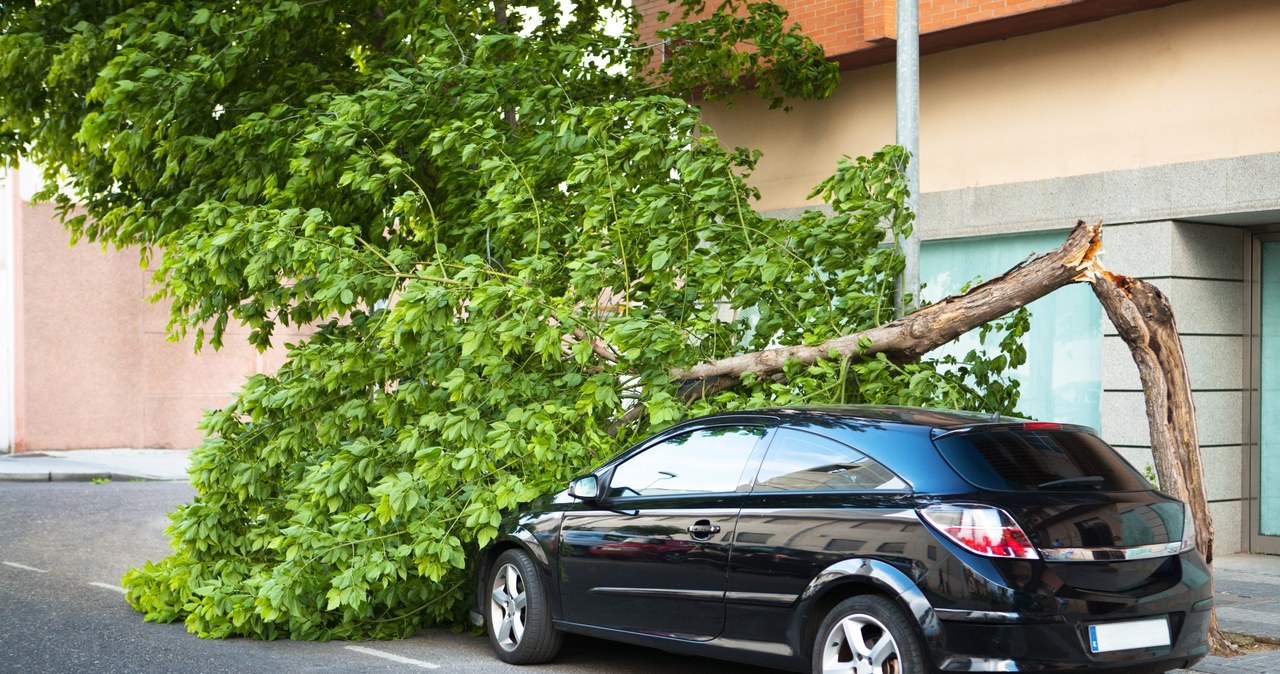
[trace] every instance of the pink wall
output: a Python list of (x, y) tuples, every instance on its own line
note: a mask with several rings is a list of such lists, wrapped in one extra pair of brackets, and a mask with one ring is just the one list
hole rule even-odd
[[(147, 303), (149, 272), (140, 268), (136, 250), (106, 251), (94, 244), (68, 245), (69, 237), (48, 205), (33, 205), (14, 197), (15, 400), (15, 451), (118, 447), (189, 448), (199, 444), (202, 434), (196, 427), (204, 409), (224, 406), (248, 375), (274, 370), (283, 360), (283, 348), (260, 354), (244, 340), (245, 331), (229, 331), (221, 351), (207, 347), (196, 357), (189, 339), (177, 344), (166, 341), (167, 307)], [(297, 341), (299, 333), (281, 332), (279, 341)]]

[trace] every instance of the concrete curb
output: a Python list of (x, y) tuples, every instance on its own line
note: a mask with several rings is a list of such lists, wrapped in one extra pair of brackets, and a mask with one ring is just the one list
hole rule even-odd
[(0, 469), (0, 482), (67, 482), (100, 480), (121, 481), (180, 481), (186, 478), (148, 476), (105, 472), (61, 472), (57, 471), (43, 472), (6, 472)]
[(0, 481), (19, 482), (48, 482), (104, 480), (123, 481), (188, 481), (189, 450), (125, 449), (88, 449), (79, 450), (33, 452), (0, 456)]

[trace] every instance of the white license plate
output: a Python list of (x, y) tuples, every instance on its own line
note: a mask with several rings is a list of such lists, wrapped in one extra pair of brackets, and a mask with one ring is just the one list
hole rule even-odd
[(1128, 622), (1089, 625), (1088, 629), (1091, 652), (1097, 653), (1160, 646), (1167, 646), (1171, 644), (1169, 628), (1167, 618), (1161, 618)]

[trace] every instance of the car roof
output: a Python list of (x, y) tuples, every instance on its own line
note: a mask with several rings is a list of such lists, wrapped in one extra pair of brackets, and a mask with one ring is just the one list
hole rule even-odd
[(1095, 433), (1092, 429), (1069, 424), (1037, 422), (1023, 418), (952, 410), (882, 405), (827, 405), (774, 407), (720, 413), (691, 419), (666, 429), (616, 457), (613, 462), (624, 460), (627, 455), (671, 436), (694, 429), (728, 425), (749, 424), (777, 425), (804, 432), (818, 433), (845, 444), (882, 463), (908, 482), (913, 490), (937, 494), (957, 494), (971, 492), (976, 488), (959, 475), (937, 450), (934, 441), (954, 435), (1008, 430), (1030, 432), (1059, 431)]
[(764, 416), (773, 417), (793, 423), (817, 423), (821, 425), (855, 425), (873, 422), (896, 424), (946, 431), (983, 425), (1026, 421), (1025, 419), (965, 411), (882, 405), (826, 405), (822, 406), (794, 406), (757, 409), (711, 415), (694, 421), (712, 420), (723, 417)]
[[(720, 413), (691, 419), (666, 429), (631, 449), (636, 451), (672, 435), (710, 426), (762, 423), (825, 435), (864, 453), (881, 462), (911, 484), (913, 489), (933, 493), (965, 493), (973, 490), (972, 486), (959, 477), (936, 450), (932, 438), (946, 434), (996, 426), (1022, 425), (1026, 420), (995, 417), (991, 415), (949, 410), (879, 405), (827, 405), (774, 407)], [(629, 451), (616, 456), (614, 461), (624, 460)], [(873, 428), (879, 432), (866, 433)]]

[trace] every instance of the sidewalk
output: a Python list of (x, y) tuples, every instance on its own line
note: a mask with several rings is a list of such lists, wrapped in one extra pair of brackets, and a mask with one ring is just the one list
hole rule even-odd
[[(1219, 556), (1214, 562), (1215, 598), (1220, 628), (1225, 631), (1249, 635), (1263, 640), (1280, 642), (1280, 556), (1236, 554)], [(1190, 670), (1174, 670), (1200, 672), (1211, 674), (1280, 674), (1280, 649), (1229, 658), (1209, 656)]]
[(49, 481), (87, 481), (95, 479), (126, 480), (188, 480), (187, 470), (190, 453), (186, 450), (140, 449), (94, 449), (93, 450), (43, 451), (0, 455), (0, 481), (44, 482)]

